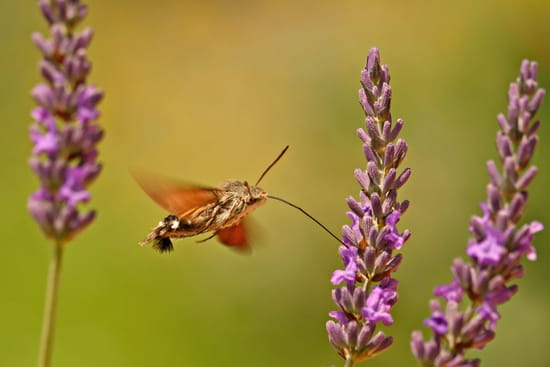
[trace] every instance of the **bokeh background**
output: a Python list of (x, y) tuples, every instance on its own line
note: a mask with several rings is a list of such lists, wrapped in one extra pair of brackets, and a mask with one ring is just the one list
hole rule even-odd
[[(390, 65), (393, 90), (392, 114), (407, 121), (402, 134), (411, 147), (405, 165), (415, 170), (412, 179), (400, 195), (413, 203), (400, 224), (414, 233), (403, 250), (405, 258), (398, 273), (400, 301), (393, 310), (394, 326), (383, 330), (396, 338), (392, 348), (367, 364), (371, 366), (416, 366), (409, 350), (409, 336), (427, 316), (432, 287), (452, 279), (449, 270), (453, 257), (464, 256), (469, 217), (479, 212), (478, 203), (484, 199), (487, 180), (485, 161), (495, 158), (496, 114), (505, 110), (508, 84), (516, 77), (523, 57), (540, 61), (539, 84), (550, 89), (550, 4), (545, 0), (509, 1), (266, 1), (95, 0), (86, 21), (96, 32), (89, 54), (94, 66), (90, 81), (107, 91), (100, 106), (106, 137), (100, 146), (104, 172), (92, 187), (93, 197), (89, 207), (99, 210), (96, 222), (69, 245), (64, 258), (54, 359), (54, 366), (337, 366), (343, 364), (326, 340), (325, 323), (333, 306), (329, 278), (333, 270), (341, 266), (334, 241), (300, 213), (273, 201), (254, 213), (258, 245), (252, 256), (241, 256), (212, 241), (199, 245), (191, 239), (177, 242), (175, 252), (164, 256), (136, 244), (166, 214), (144, 195), (128, 174), (129, 167), (138, 167), (213, 186), (227, 178), (254, 179), (287, 143), (292, 149), (263, 181), (263, 188), (303, 206), (336, 232), (347, 223), (345, 197), (359, 193), (352, 171), (365, 165), (356, 131), (364, 122), (357, 98), (359, 75), (370, 46), (379, 46), (383, 62)], [(50, 247), (25, 209), (27, 197), (38, 185), (26, 163), (31, 149), (27, 134), (33, 104), (28, 92), (39, 79), (37, 68), (39, 54), (30, 42), (30, 32), (47, 30), (33, 1), (0, 1), (0, 90), (2, 193), (0, 277), (0, 366), (33, 366), (36, 360)], [(480, 353), (485, 366), (549, 366), (548, 337), (550, 299), (547, 290), (550, 236), (548, 230), (536, 236), (539, 260), (528, 264), (515, 299), (503, 306), (496, 340)], [(550, 176), (550, 104), (548, 100), (539, 113), (541, 141), (534, 160), (541, 172), (532, 186), (526, 220), (540, 220), (550, 227), (548, 188)]]

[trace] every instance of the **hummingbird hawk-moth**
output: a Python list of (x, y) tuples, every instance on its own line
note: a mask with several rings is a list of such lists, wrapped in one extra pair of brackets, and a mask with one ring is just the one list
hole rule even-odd
[(220, 242), (230, 247), (240, 250), (247, 250), (249, 246), (245, 227), (243, 221), (247, 215), (264, 204), (269, 198), (281, 201), (299, 210), (313, 220), (340, 242), (338, 238), (323, 225), (301, 208), (283, 199), (272, 196), (257, 186), (265, 175), (287, 151), (288, 145), (265, 170), (254, 186), (250, 185), (247, 181), (227, 180), (216, 188), (204, 187), (177, 182), (172, 180), (144, 175), (134, 175), (136, 180), (143, 190), (160, 206), (170, 214), (158, 223), (139, 245), (143, 245), (153, 242), (153, 247), (161, 252), (167, 252), (173, 250), (172, 239), (196, 236), (204, 233), (213, 232), (210, 236), (198, 242), (204, 242), (217, 235)]

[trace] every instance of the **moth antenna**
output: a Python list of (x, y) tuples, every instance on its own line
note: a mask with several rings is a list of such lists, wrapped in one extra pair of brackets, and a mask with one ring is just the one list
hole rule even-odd
[(268, 198), (277, 200), (286, 204), (300, 211), (316, 223), (323, 229), (331, 236), (339, 242), (339, 244), (343, 244), (342, 240), (341, 240), (332, 232), (324, 225), (311, 215), (303, 209), (300, 207), (292, 203), (281, 198), (269, 195), (267, 195)]
[(257, 186), (270, 169), (276, 164), (289, 148), (289, 145), (287, 145), (277, 157), (264, 171), (259, 178), (254, 186)]

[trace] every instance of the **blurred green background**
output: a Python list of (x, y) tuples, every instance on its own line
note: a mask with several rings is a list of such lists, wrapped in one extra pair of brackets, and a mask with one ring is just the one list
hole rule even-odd
[[(357, 99), (360, 71), (370, 47), (378, 46), (392, 76), (394, 118), (401, 117), (407, 122), (402, 133), (410, 148), (404, 167), (413, 167), (413, 178), (399, 196), (413, 203), (400, 224), (414, 233), (403, 251), (405, 258), (398, 273), (400, 301), (393, 310), (395, 326), (383, 330), (396, 338), (393, 348), (367, 364), (371, 366), (416, 366), (409, 350), (409, 336), (427, 316), (432, 287), (449, 281), (452, 258), (464, 255), (470, 215), (479, 213), (478, 202), (484, 200), (487, 181), (484, 162), (495, 157), (496, 114), (505, 110), (508, 84), (516, 78), (523, 57), (540, 62), (539, 83), (550, 89), (550, 4), (545, 0), (511, 1), (180, 1), (92, 0), (86, 24), (94, 28), (96, 36), (88, 53), (94, 65), (90, 80), (107, 92), (100, 106), (106, 137), (100, 147), (104, 171), (92, 188), (93, 198), (88, 207), (98, 209), (97, 221), (68, 246), (63, 263), (54, 366), (338, 366), (343, 364), (327, 341), (325, 326), (332, 305), (330, 274), (341, 265), (334, 241), (300, 213), (273, 201), (253, 214), (261, 232), (253, 255), (243, 257), (212, 241), (198, 246), (192, 239), (176, 242), (176, 252), (164, 256), (136, 244), (165, 214), (138, 187), (128, 174), (128, 167), (139, 167), (212, 186), (228, 178), (255, 179), (286, 143), (291, 149), (263, 182), (262, 188), (303, 206), (336, 232), (347, 223), (345, 197), (359, 194), (352, 172), (365, 164), (356, 130), (364, 121)], [(40, 55), (30, 42), (30, 32), (47, 30), (33, 1), (0, 1), (0, 112), (3, 121), (0, 147), (2, 207), (0, 233), (4, 244), (0, 262), (0, 366), (33, 366), (36, 360), (50, 247), (26, 210), (27, 196), (39, 186), (26, 163), (32, 149), (27, 134), (32, 106), (29, 91), (40, 79), (36, 70)], [(549, 366), (548, 335), (550, 298), (547, 290), (550, 230), (536, 236), (539, 260), (528, 264), (515, 299), (503, 306), (496, 340), (480, 353), (484, 366)], [(541, 171), (532, 186), (526, 220), (538, 219), (550, 227), (547, 189), (550, 177), (550, 104), (548, 100), (537, 117), (543, 120), (541, 139), (534, 161)]]

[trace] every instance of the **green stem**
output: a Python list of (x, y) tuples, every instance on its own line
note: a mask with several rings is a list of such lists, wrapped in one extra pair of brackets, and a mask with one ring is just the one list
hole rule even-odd
[(40, 345), (40, 350), (38, 367), (49, 367), (53, 348), (54, 334), (56, 314), (56, 306), (60, 272), (61, 268), (62, 254), (63, 247), (59, 243), (54, 243), (52, 257), (50, 262), (49, 269), (45, 303), (44, 310), (44, 315)]
[(350, 357), (347, 359), (346, 359), (344, 367), (352, 367), (354, 364), (353, 360), (350, 355)]

